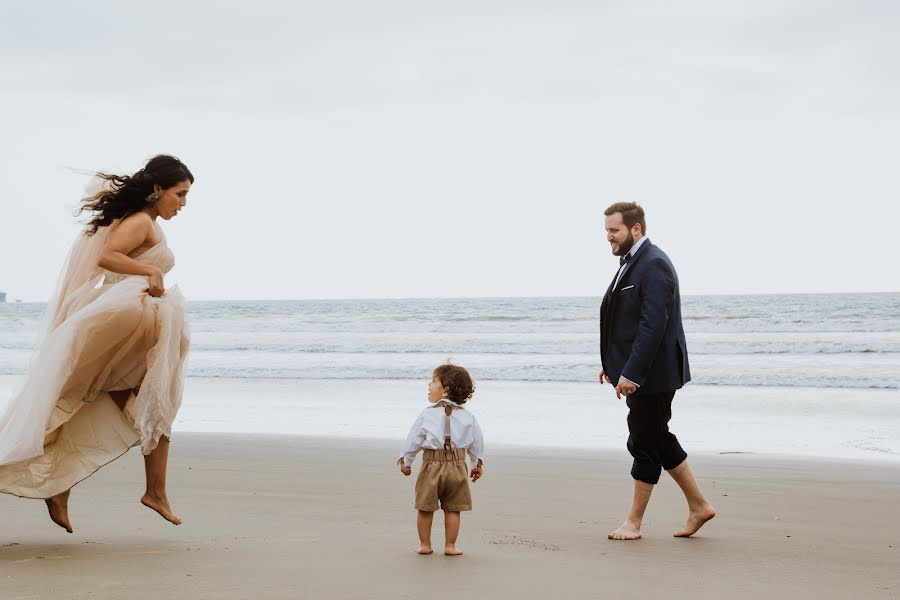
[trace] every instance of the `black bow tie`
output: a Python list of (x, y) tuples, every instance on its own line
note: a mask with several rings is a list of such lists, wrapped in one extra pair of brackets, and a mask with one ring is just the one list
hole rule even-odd
[(620, 267), (624, 265), (630, 260), (632, 256), (630, 252), (625, 255), (626, 256), (620, 257)]

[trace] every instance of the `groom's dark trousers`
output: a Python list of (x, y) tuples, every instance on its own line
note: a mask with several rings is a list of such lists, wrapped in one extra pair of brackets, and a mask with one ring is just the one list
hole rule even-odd
[(690, 380), (688, 357), (681, 317), (679, 284), (674, 267), (665, 253), (646, 239), (621, 268), (621, 275), (610, 284), (601, 304), (601, 358), (603, 369), (614, 385), (623, 377), (638, 385), (637, 391), (627, 398), (629, 436), (627, 446), (634, 460), (631, 472), (633, 478), (649, 484), (656, 484), (663, 469), (670, 470), (681, 464), (688, 457), (676, 438), (668, 429), (674, 393)]

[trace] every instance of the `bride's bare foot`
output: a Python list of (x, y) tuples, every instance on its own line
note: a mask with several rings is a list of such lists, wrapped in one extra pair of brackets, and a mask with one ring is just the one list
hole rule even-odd
[(445, 545), (444, 554), (447, 556), (458, 556), (463, 555), (463, 551), (457, 548), (453, 544), (449, 545)]
[(70, 493), (70, 489), (60, 494), (46, 499), (45, 500), (52, 521), (70, 533), (74, 532), (69, 520), (67, 511), (68, 500)]
[(182, 524), (181, 520), (173, 514), (168, 500), (166, 496), (157, 496), (146, 493), (141, 499), (141, 503), (155, 511), (168, 521), (176, 525)]
[(705, 523), (716, 516), (716, 511), (713, 506), (708, 503), (698, 509), (690, 511), (689, 516), (683, 528), (673, 534), (676, 537), (689, 537), (696, 533)]
[(613, 540), (634, 540), (641, 539), (642, 535), (638, 525), (626, 520), (618, 529), (608, 534), (608, 539)]
[(431, 546), (426, 544), (421, 544), (417, 550), (417, 553), (421, 555), (429, 555), (433, 553), (433, 550)]

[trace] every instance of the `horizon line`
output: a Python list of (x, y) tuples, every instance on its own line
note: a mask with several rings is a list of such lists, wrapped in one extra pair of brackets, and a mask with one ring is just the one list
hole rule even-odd
[[(484, 296), (402, 296), (340, 297), (290, 297), (268, 298), (201, 298), (189, 299), (188, 302), (305, 302), (331, 301), (376, 301), (399, 300), (496, 300), (519, 299), (563, 299), (586, 298), (602, 298), (602, 295), (521, 295), (505, 296), (488, 295)], [(859, 292), (734, 292), (690, 293), (680, 294), (684, 298), (699, 297), (732, 297), (755, 296), (829, 296), (852, 295), (883, 295), (900, 294), (900, 291), (861, 291)], [(46, 303), (48, 300), (35, 300), (13, 299), (0, 304), (35, 304)]]

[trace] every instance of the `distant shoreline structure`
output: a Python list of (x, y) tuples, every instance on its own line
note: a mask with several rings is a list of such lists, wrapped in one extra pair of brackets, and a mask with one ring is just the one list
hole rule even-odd
[(6, 292), (0, 291), (0, 303), (5, 303), (6, 301), (6, 296), (7, 296)]

